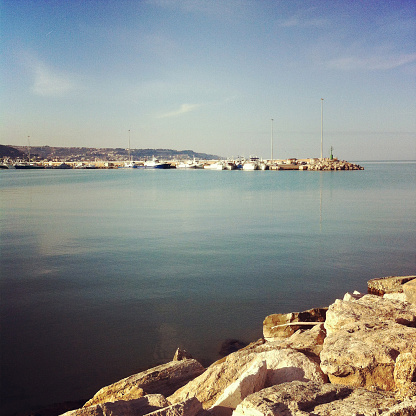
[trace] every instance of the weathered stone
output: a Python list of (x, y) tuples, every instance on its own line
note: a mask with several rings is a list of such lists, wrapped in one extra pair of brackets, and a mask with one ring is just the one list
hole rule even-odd
[(271, 384), (284, 382), (298, 379), (303, 380), (312, 380), (324, 382), (328, 379), (315, 361), (309, 358), (301, 352), (289, 349), (281, 349), (278, 342), (263, 343), (263, 341), (251, 344), (245, 348), (229, 355), (224, 359), (217, 362), (212, 365), (201, 375), (173, 394), (167, 399), (172, 403), (182, 402), (190, 397), (197, 397), (202, 404), (204, 408), (209, 408), (214, 404), (226, 388), (240, 377), (250, 366), (256, 360), (266, 360), (267, 370), (266, 386)]
[(368, 292), (370, 294), (379, 295), (377, 296), (382, 296), (387, 293), (399, 292), (399, 293), (403, 292), (403, 285), (408, 282), (416, 278), (416, 275), (410, 276), (391, 276), (379, 278), (372, 279), (367, 282)]
[(406, 297), (407, 301), (415, 305), (416, 305), (416, 279), (414, 279), (408, 282), (403, 285), (403, 291)]
[(148, 416), (194, 416), (202, 411), (202, 407), (200, 402), (195, 398), (190, 399), (183, 402), (172, 405), (148, 414)]
[(131, 416), (141, 416), (171, 405), (162, 395), (156, 394), (154, 395), (148, 395), (140, 398), (127, 401), (123, 400), (108, 402), (82, 408), (64, 413), (62, 416)]
[(255, 360), (248, 370), (243, 373), (235, 382), (228, 386), (210, 409), (210, 413), (220, 416), (230, 415), (239, 403), (247, 396), (264, 388), (267, 374), (267, 368), (266, 361), (262, 360)]
[(177, 348), (172, 361), (181, 361), (185, 359), (191, 359), (193, 358), (192, 355), (185, 350), (180, 348)]
[(320, 361), (319, 357), (323, 347), (324, 340), (326, 336), (326, 332), (324, 328), (324, 324), (323, 323), (316, 325), (311, 329), (307, 330), (301, 329), (288, 338), (285, 339), (280, 342), (280, 348), (290, 348), (299, 351), (303, 353), (314, 360), (319, 363)]
[[(273, 314), (266, 317), (263, 323), (263, 335), (266, 340), (271, 341), (275, 339), (287, 338), (295, 333), (298, 329), (311, 329), (316, 322), (324, 322), (327, 308), (315, 308), (302, 312), (295, 312), (284, 314)], [(307, 325), (310, 321), (312, 325)]]
[(329, 376), (331, 383), (370, 388), (374, 386), (386, 391), (395, 390), (396, 386), (394, 378), (395, 361), (399, 354), (411, 351), (416, 342), (416, 308), (409, 303), (388, 299), (373, 295), (366, 295), (359, 299), (348, 301), (337, 300), (334, 304), (329, 307), (325, 324), (327, 334), (320, 357), (322, 370)]
[(205, 371), (201, 364), (195, 360), (186, 360), (174, 361), (158, 366), (137, 374), (128, 377), (101, 389), (95, 394), (93, 398), (86, 403), (84, 407), (116, 400), (131, 400), (142, 396), (146, 393), (157, 393), (168, 396), (191, 380), (198, 376)]
[(381, 416), (415, 416), (416, 414), (416, 397), (412, 397), (412, 398), (404, 400), (404, 401), (395, 405), (394, 405), (388, 410), (382, 413), (381, 412)]
[(234, 411), (233, 416), (312, 416), (334, 416), (349, 415), (372, 416), (377, 415), (399, 402), (395, 399), (377, 392), (372, 392), (361, 389), (353, 389), (348, 387), (330, 384), (323, 384), (312, 382), (307, 382), (293, 381), (295, 382), (281, 384), (264, 389), (247, 397)]
[(399, 397), (410, 397), (416, 395), (416, 348), (412, 351), (399, 354), (396, 360), (394, 371), (394, 379), (396, 388), (398, 392)]

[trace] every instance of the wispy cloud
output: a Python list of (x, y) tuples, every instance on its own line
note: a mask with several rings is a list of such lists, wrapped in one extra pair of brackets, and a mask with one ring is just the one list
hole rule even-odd
[(386, 56), (384, 55), (377, 55), (361, 57), (359, 56), (347, 56), (335, 58), (328, 61), (327, 65), (328, 67), (346, 71), (353, 70), (387, 70), (397, 68), (407, 64), (410, 64), (416, 62), (416, 53), (411, 54), (403, 54)]
[(284, 28), (317, 28), (324, 27), (327, 23), (326, 19), (320, 18), (310, 18), (299, 16), (293, 16), (285, 20), (281, 21), (279, 25)]
[(23, 56), (24, 63), (29, 70), (32, 76), (32, 80), (33, 80), (31, 89), (34, 94), (45, 97), (62, 97), (67, 96), (79, 88), (79, 83), (75, 81), (74, 77), (64, 71), (60, 71), (40, 60), (36, 57), (29, 53), (25, 53)]
[(38, 95), (43, 96), (64, 96), (76, 89), (76, 82), (68, 75), (64, 73), (61, 73), (50, 68), (42, 62), (38, 62), (34, 68), (34, 76), (33, 92)]
[(187, 103), (180, 105), (179, 109), (169, 112), (158, 115), (157, 118), (165, 118), (176, 117), (190, 112), (195, 110), (201, 106), (200, 104), (185, 104)]

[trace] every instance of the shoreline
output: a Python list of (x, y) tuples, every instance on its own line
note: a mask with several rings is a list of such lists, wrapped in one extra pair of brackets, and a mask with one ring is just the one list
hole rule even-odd
[[(392, 276), (373, 279), (367, 282), (367, 294), (347, 293), (343, 298), (324, 308), (315, 308), (307, 311), (268, 315), (263, 322), (263, 338), (246, 346), (241, 344), (236, 340), (228, 340), (229, 351), (224, 349), (224, 357), (205, 368), (198, 367), (185, 381), (181, 380), (175, 388), (166, 390), (162, 386), (167, 377), (174, 385), (179, 373), (169, 369), (173, 366), (188, 366), (195, 361), (186, 351), (178, 350), (170, 363), (152, 368), (103, 388), (88, 402), (82, 400), (62, 403), (34, 409), (30, 412), (16, 412), (15, 416), (57, 416), (66, 412), (66, 416), (85, 415), (107, 402), (117, 404), (122, 396), (123, 403), (134, 403), (162, 390), (169, 402), (168, 406), (183, 402), (184, 398), (195, 397), (201, 402), (207, 416), (231, 415), (232, 411), (238, 416), (239, 407), (246, 402), (243, 397), (231, 406), (228, 399), (221, 399), (227, 390), (216, 377), (218, 388), (210, 382), (207, 373), (215, 371), (221, 365), (231, 366), (234, 361), (235, 370), (238, 374), (232, 376), (235, 384), (241, 377), (242, 369), (248, 369), (247, 356), (267, 357), (275, 353), (306, 354), (303, 358), (319, 364), (314, 370), (299, 363), (305, 372), (301, 379), (312, 379), (314, 388), (318, 388), (316, 383), (329, 389), (339, 384), (351, 389), (351, 394), (356, 390), (372, 392), (371, 386), (375, 383), (378, 393), (377, 399), (395, 406), (410, 406), (416, 405), (411, 399), (416, 392), (416, 383), (413, 379), (413, 370), (416, 376), (416, 356), (412, 350), (416, 336), (416, 275)], [(352, 360), (353, 350), (349, 349), (349, 338), (343, 338), (344, 326), (355, 344), (362, 336), (359, 328), (367, 328), (375, 325), (377, 321), (385, 322), (382, 327), (405, 331), (401, 337), (407, 341), (408, 348), (402, 344), (388, 347), (398, 349), (398, 355), (391, 363), (392, 369), (377, 376), (376, 367), (383, 364), (376, 361), (368, 367), (360, 363), (362, 351), (357, 351), (358, 355)], [(343, 360), (346, 356), (349, 364), (361, 369), (360, 381), (354, 376), (338, 374), (332, 370), (331, 360)], [(382, 338), (377, 337), (370, 348), (381, 350), (373, 354), (381, 354), (383, 346), (377, 345), (390, 338), (381, 333)], [(133, 395), (129, 384), (134, 377), (137, 386), (142, 386), (142, 393)], [(391, 314), (400, 316), (400, 328), (392, 320)], [(155, 387), (151, 387), (142, 374), (149, 374)], [(400, 356), (413, 358), (413, 361), (401, 363)], [(362, 340), (364, 349), (372, 336), (369, 332), (366, 340)], [(183, 416), (191, 416), (199, 412), (186, 411)], [(349, 324), (345, 326), (347, 322), (357, 326), (352, 333)], [(344, 348), (345, 352), (341, 356), (336, 348)], [(158, 375), (165, 370), (166, 374), (157, 381)], [(350, 309), (358, 307), (357, 311), (350, 315)], [(219, 392), (207, 394), (206, 390), (215, 390)], [(342, 346), (338, 345), (336, 339), (342, 339)], [(68, 406), (79, 406), (72, 408), (77, 410), (69, 411)], [(283, 380), (284, 388), (291, 388)], [(366, 377), (370, 380), (371, 385), (366, 384)], [(403, 368), (398, 372), (399, 361)], [(259, 388), (259, 394), (267, 391)], [(282, 379), (273, 388), (278, 388)], [(370, 308), (368, 313), (361, 309)], [(358, 338), (353, 334), (358, 330)], [(160, 411), (167, 407), (163, 404)], [(226, 383), (230, 387), (231, 380)], [(365, 369), (369, 374), (362, 373)], [(357, 319), (357, 313), (362, 314)], [(296, 377), (290, 383), (295, 383)], [(380, 307), (375, 305), (380, 302)]]

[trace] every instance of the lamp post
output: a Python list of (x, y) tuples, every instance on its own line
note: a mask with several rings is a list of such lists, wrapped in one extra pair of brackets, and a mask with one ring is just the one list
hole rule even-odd
[(271, 163), (273, 163), (273, 123), (274, 119), (272, 117), (271, 122)]
[(128, 130), (129, 136), (129, 143), (128, 154), (128, 158), (129, 162), (131, 161), (130, 148), (130, 129)]
[(321, 99), (321, 152), (320, 157), (322, 161), (323, 158), (323, 103), (324, 99), (322, 97)]

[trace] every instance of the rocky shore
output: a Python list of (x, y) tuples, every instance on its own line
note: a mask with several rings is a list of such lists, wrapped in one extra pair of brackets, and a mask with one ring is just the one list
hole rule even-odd
[(368, 282), (368, 294), (348, 293), (328, 307), (293, 313), (269, 315), (263, 322), (263, 338), (233, 353), (205, 368), (185, 351), (177, 350), (171, 362), (128, 377), (100, 390), (81, 408), (64, 413), (65, 416), (134, 416), (150, 415), (155, 416), (308, 416), (359, 416), (404, 416), (416, 415), (416, 276), (376, 278)]

